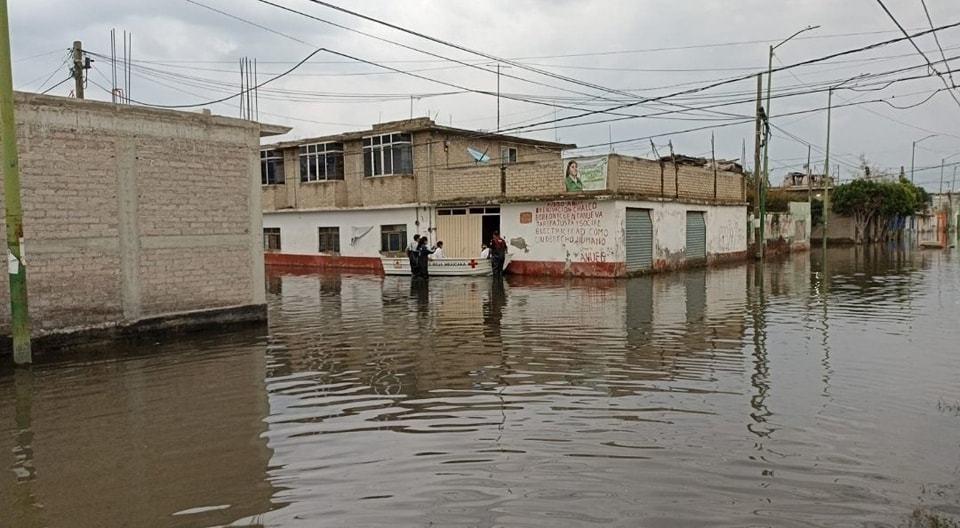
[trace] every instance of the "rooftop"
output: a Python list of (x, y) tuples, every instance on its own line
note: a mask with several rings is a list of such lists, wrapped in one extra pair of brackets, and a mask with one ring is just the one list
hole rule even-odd
[(313, 143), (349, 141), (380, 133), (434, 131), (462, 136), (470, 136), (479, 138), (496, 139), (511, 143), (532, 145), (559, 150), (576, 148), (576, 144), (570, 144), (524, 138), (510, 135), (452, 127), (437, 124), (432, 119), (424, 117), (405, 120), (393, 121), (375, 124), (369, 129), (322, 136), (305, 138), (263, 145), (263, 148), (278, 149), (293, 147)]

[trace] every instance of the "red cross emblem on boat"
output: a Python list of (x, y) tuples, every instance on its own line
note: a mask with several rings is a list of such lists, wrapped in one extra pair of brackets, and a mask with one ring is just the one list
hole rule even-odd
[(477, 261), (473, 259), (472, 258), (469, 262), (469, 266), (474, 269), (477, 267)]

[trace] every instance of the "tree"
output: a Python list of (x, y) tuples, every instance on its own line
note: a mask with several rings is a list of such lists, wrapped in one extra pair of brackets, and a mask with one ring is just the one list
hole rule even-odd
[(837, 213), (849, 216), (854, 219), (855, 227), (854, 239), (857, 244), (862, 243), (865, 230), (876, 215), (880, 213), (883, 206), (884, 192), (879, 182), (863, 179), (858, 179), (848, 183), (837, 186), (832, 193), (832, 210)]
[(896, 182), (859, 179), (836, 187), (832, 195), (832, 210), (837, 213), (853, 217), (855, 225), (855, 243), (862, 243), (869, 227), (880, 225), (880, 238), (885, 238), (892, 224), (900, 225), (899, 220), (925, 208), (930, 198), (923, 189), (902, 178)]

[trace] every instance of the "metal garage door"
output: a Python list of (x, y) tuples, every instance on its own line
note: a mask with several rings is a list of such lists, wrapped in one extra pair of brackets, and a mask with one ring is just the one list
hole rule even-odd
[(688, 260), (694, 260), (705, 259), (706, 255), (706, 229), (704, 216), (704, 212), (692, 211), (686, 212), (686, 256)]
[(628, 273), (648, 270), (652, 267), (653, 245), (653, 236), (650, 210), (626, 208), (626, 268)]

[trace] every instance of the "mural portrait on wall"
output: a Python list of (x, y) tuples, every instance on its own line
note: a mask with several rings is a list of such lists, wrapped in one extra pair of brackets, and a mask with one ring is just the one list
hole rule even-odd
[(600, 157), (569, 159), (565, 165), (564, 183), (566, 192), (572, 192), (595, 191), (605, 190), (607, 186), (607, 167), (608, 159), (605, 155)]

